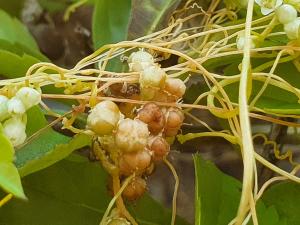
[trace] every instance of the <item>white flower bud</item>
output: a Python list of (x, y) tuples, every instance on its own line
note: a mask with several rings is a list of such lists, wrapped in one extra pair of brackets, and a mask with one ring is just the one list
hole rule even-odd
[(297, 18), (291, 22), (287, 24), (284, 25), (284, 29), (289, 39), (294, 40), (299, 38), (300, 24), (300, 19), (299, 17)]
[(286, 24), (291, 22), (297, 18), (297, 11), (292, 5), (286, 4), (284, 4), (281, 6), (275, 11), (278, 21), (283, 24)]
[(144, 87), (163, 87), (165, 82), (166, 76), (166, 74), (163, 69), (156, 65), (153, 65), (146, 68), (141, 72), (139, 81), (141, 86)]
[(119, 147), (122, 151), (126, 152), (130, 152), (139, 151), (144, 149), (147, 143), (149, 135), (147, 124), (139, 120), (124, 119), (119, 122), (116, 133), (115, 138), (117, 147)]
[(19, 98), (15, 97), (14, 97), (10, 99), (9, 100), (7, 104), (8, 108), (8, 112), (12, 114), (24, 114), (26, 111), (25, 105), (23, 103)]
[(128, 59), (129, 67), (130, 71), (140, 72), (141, 71), (145, 68), (154, 63), (154, 59), (153, 59), (152, 55), (147, 52), (141, 50), (136, 52), (131, 53), (131, 54)]
[(10, 116), (10, 113), (8, 111), (8, 104), (7, 104), (9, 100), (8, 99), (6, 96), (0, 95), (0, 122), (6, 119)]
[(16, 96), (16, 97), (22, 101), (24, 105), (26, 110), (32, 107), (33, 106), (38, 105), (41, 101), (41, 93), (38, 91), (32, 88), (28, 87), (23, 87), (17, 91)]
[(87, 128), (90, 129), (99, 135), (106, 135), (111, 133), (116, 126), (120, 118), (121, 114), (118, 107), (114, 102), (110, 101), (103, 101), (99, 103), (93, 108), (88, 116), (87, 121)]
[(179, 98), (181, 98), (184, 94), (186, 90), (186, 86), (184, 82), (182, 80), (173, 78), (169, 78), (167, 79), (166, 80), (165, 87), (165, 91), (169, 92), (168, 93), (173, 95)]
[(16, 146), (22, 144), (26, 139), (26, 124), (21, 118), (16, 116), (17, 117), (13, 117), (5, 121), (3, 125), (3, 130), (4, 134), (8, 137), (14, 146)]

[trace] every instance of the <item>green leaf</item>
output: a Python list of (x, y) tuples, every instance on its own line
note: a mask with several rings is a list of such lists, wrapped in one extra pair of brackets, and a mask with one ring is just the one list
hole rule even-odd
[(132, 0), (132, 19), (129, 27), (129, 31), (128, 38), (132, 40), (146, 35), (154, 32), (165, 27), (171, 15), (182, 0), (167, 0), (163, 1), (149, 0)]
[(15, 43), (13, 44), (6, 40), (1, 40), (0, 38), (0, 48), (1, 50), (5, 50), (15, 54), (19, 56), (23, 56), (25, 54), (32, 56), (40, 60), (41, 61), (48, 61), (50, 60), (38, 51), (34, 49), (31, 49), (24, 45), (20, 43)]
[(0, 11), (0, 39), (8, 41), (12, 44), (19, 43), (25, 46), (30, 49), (34, 49), (38, 51), (39, 49), (35, 41), (27, 29), (20, 21), (15, 18), (11, 18), (5, 11), (1, 10)]
[(37, 171), (45, 168), (66, 157), (75, 150), (89, 145), (91, 143), (91, 139), (89, 136), (82, 134), (77, 135), (72, 138), (61, 134), (55, 131), (51, 128), (46, 128), (43, 132), (38, 132), (42, 129), (48, 124), (41, 110), (37, 107), (32, 107), (27, 113), (27, 125), (26, 132), (29, 136), (34, 135), (34, 137), (23, 147), (16, 152), (16, 161), (15, 163), (20, 172), (21, 176), (24, 176)]
[(241, 182), (229, 176), (224, 174), (216, 168), (214, 164), (208, 161), (204, 161), (199, 155), (195, 155), (194, 159), (196, 175), (196, 206), (195, 225), (227, 225), (236, 215), (239, 203), (241, 187), (242, 187)]
[[(81, 156), (73, 154), (69, 157), (44, 170), (35, 173), (23, 178), (23, 185), (29, 201), (25, 203), (17, 200), (13, 200), (0, 209), (0, 214), (5, 216), (0, 216), (0, 224), (13, 225), (19, 225), (21, 220), (23, 224), (38, 225), (48, 225), (61, 224), (84, 225), (99, 224), (101, 218), (108, 205), (111, 198), (107, 190), (107, 185), (108, 179), (107, 175), (98, 163), (91, 163)], [(161, 225), (170, 223), (170, 211), (165, 209), (159, 204), (147, 196), (138, 202), (135, 206), (130, 207), (130, 211), (136, 218), (140, 225)], [(176, 225), (186, 225), (188, 224), (178, 217)]]
[[(65, 141), (65, 137), (53, 131), (40, 136), (39, 136), (36, 142), (26, 146), (20, 151), (18, 151), (16, 164), (18, 167), (21, 176), (25, 176), (27, 175), (48, 167), (70, 155), (74, 151), (83, 147), (90, 145), (91, 139), (89, 136), (82, 134), (77, 135), (72, 138), (68, 138), (66, 144), (57, 144)], [(47, 147), (42, 148), (46, 145)]]
[(21, 11), (24, 5), (24, 0), (0, 0), (0, 9), (1, 9), (7, 12), (11, 15), (14, 16), (19, 17), (21, 13)]
[[(277, 211), (275, 207), (272, 205), (268, 207), (266, 207), (266, 206), (262, 200), (259, 200), (256, 206), (256, 211), (259, 225), (287, 225), (286, 220), (284, 219), (280, 219)], [(247, 224), (249, 225), (253, 225), (253, 222), (251, 221)]]
[(93, 44), (95, 49), (96, 49), (106, 44), (110, 44), (125, 40), (127, 39), (127, 35), (131, 12), (131, 0), (116, 0), (112, 1), (108, 0), (99, 0), (101, 1), (96, 1), (93, 16), (93, 22), (92, 26), (93, 34)]
[(29, 67), (34, 64), (39, 62), (39, 60), (29, 55), (25, 54), (21, 56), (15, 54), (5, 50), (0, 50), (0, 74), (1, 74), (8, 78), (12, 78), (21, 77), (25, 75)]
[(17, 169), (13, 163), (11, 162), (0, 162), (0, 185), (3, 189), (9, 193), (10, 193), (17, 197), (22, 199), (26, 199), (26, 197), (23, 191), (19, 174)]
[(300, 185), (296, 183), (288, 182), (281, 182), (283, 183), (276, 184), (274, 185), (270, 188), (263, 194), (262, 199), (266, 206), (274, 206), (276, 209), (278, 213), (280, 218), (286, 220), (288, 225), (296, 225), (300, 224), (299, 204), (300, 198)]
[(12, 162), (14, 158), (14, 149), (11, 143), (8, 139), (4, 134), (0, 133), (0, 144), (1, 142), (0, 149), (0, 162)]

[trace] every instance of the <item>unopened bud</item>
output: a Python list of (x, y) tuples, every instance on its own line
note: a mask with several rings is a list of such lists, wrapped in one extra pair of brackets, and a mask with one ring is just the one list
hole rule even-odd
[(130, 152), (139, 151), (144, 149), (147, 143), (147, 140), (149, 136), (149, 131), (147, 126), (148, 125), (143, 122), (139, 120), (135, 119), (137, 120), (127, 119), (129, 118), (122, 120), (118, 124), (115, 137), (117, 147), (119, 147), (122, 151), (126, 152)]
[(152, 55), (145, 51), (139, 50), (141, 51), (134, 52), (130, 55), (128, 60), (130, 71), (140, 72), (140, 71), (144, 70), (144, 68), (148, 67), (154, 63), (154, 59), (153, 59)]
[(127, 185), (122, 194), (125, 198), (131, 201), (133, 201), (139, 198), (145, 193), (146, 189), (146, 185), (147, 185), (145, 180), (139, 177), (136, 177)]
[(41, 93), (38, 91), (32, 88), (28, 87), (23, 87), (17, 91), (16, 96), (17, 98), (21, 100), (24, 105), (26, 110), (34, 106), (39, 104), (41, 101)]
[(166, 91), (170, 94), (175, 96), (179, 98), (182, 98), (186, 90), (186, 86), (183, 81), (179, 79), (169, 78), (167, 79), (166, 80), (165, 87), (165, 91)]
[(166, 74), (163, 69), (162, 69), (157, 65), (154, 65), (147, 67), (141, 72), (139, 81), (142, 88), (145, 87), (157, 87), (159, 88), (164, 86), (166, 77)]
[(110, 101), (103, 101), (99, 103), (93, 108), (88, 116), (87, 121), (87, 128), (90, 129), (99, 135), (106, 135), (111, 133), (116, 126), (120, 118), (120, 112), (118, 107), (114, 102)]
[(11, 114), (17, 114), (21, 115), (25, 113), (26, 111), (25, 105), (23, 103), (19, 98), (15, 97), (14, 97), (10, 99), (9, 100), (7, 104), (8, 110), (8, 112)]
[(138, 111), (137, 118), (147, 124), (148, 126), (149, 131), (153, 134), (157, 134), (163, 129), (165, 122), (165, 118), (163, 113), (159, 107), (159, 106), (154, 103), (147, 103)]
[(150, 166), (151, 160), (151, 156), (150, 152), (146, 149), (145, 149), (142, 151), (127, 153), (122, 154), (119, 159), (119, 164), (120, 174), (123, 175), (127, 176), (131, 174), (135, 173), (139, 174), (143, 172)]
[(16, 146), (22, 144), (26, 139), (26, 124), (22, 119), (21, 117), (12, 117), (4, 122), (3, 127), (3, 131), (6, 136), (7, 136), (14, 146)]

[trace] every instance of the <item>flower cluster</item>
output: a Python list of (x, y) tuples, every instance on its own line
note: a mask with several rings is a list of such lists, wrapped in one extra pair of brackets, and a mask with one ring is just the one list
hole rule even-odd
[(167, 74), (165, 72), (160, 66), (160, 65), (154, 62), (152, 55), (144, 51), (140, 50), (141, 51), (133, 52), (130, 56), (128, 60), (130, 70), (136, 72), (140, 72), (139, 82), (142, 100), (149, 100), (165, 102), (174, 102), (181, 98), (185, 92), (186, 87), (183, 81), (179, 79), (175, 78), (167, 78)]
[(3, 127), (3, 131), (5, 135), (9, 138), (13, 145), (16, 146), (21, 144), (25, 142), (26, 136), (26, 124), (27, 120), (26, 111), (30, 108), (40, 103), (41, 99), (41, 93), (33, 88), (27, 87), (23, 87), (17, 91), (14, 97), (10, 98), (10, 99), (4, 95), (0, 95), (0, 121)]
[[(151, 172), (155, 163), (164, 159), (170, 153), (170, 145), (167, 140), (176, 136), (182, 125), (184, 118), (182, 111), (176, 107), (170, 107), (160, 106), (153, 102), (147, 103), (140, 107), (136, 105), (132, 108), (130, 113), (125, 110), (123, 104), (118, 105), (111, 101), (106, 100), (97, 104), (90, 112), (87, 119), (87, 129), (93, 132), (96, 139), (95, 143), (97, 150), (93, 149), (96, 155), (102, 162), (102, 164), (109, 172), (113, 168), (117, 168), (118, 176), (123, 180), (134, 174), (134, 177), (123, 191), (123, 196), (129, 200), (134, 200), (141, 196), (146, 190), (146, 178)], [(138, 85), (134, 87), (139, 91), (133, 91), (136, 99), (166, 102), (175, 102), (182, 98), (186, 89), (184, 82), (179, 79), (169, 78), (160, 65), (154, 62), (152, 55), (144, 51), (138, 51), (131, 54), (128, 60), (130, 70), (139, 73)], [(123, 94), (128, 94), (121, 91), (117, 91), (119, 87), (122, 91), (124, 87), (115, 86), (107, 93)]]

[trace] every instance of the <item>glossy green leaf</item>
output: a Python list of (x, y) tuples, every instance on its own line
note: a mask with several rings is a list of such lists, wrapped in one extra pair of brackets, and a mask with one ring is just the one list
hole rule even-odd
[(131, 15), (131, 0), (116, 0), (112, 1), (108, 0), (99, 0), (101, 1), (96, 1), (93, 16), (93, 22), (92, 26), (93, 34), (93, 44), (95, 49), (96, 49), (106, 44), (110, 44), (125, 40), (127, 39), (128, 29), (129, 24)]
[[(25, 203), (17, 200), (14, 200), (0, 209), (0, 215), (0, 224), (11, 225), (20, 225), (21, 220), (23, 224), (38, 225), (52, 225), (57, 224), (88, 225), (99, 224), (101, 218), (108, 205), (111, 198), (107, 190), (107, 185), (108, 179), (107, 175), (100, 166), (98, 162), (91, 163), (81, 156), (73, 154), (69, 157), (44, 170), (35, 173), (23, 178), (23, 185), (29, 201)], [(159, 204), (146, 196), (129, 209), (135, 217), (140, 225), (161, 225), (170, 223), (170, 211), (165, 209)], [(178, 217), (176, 225), (186, 225), (188, 224)]]
[(27, 29), (20, 21), (15, 18), (10, 17), (5, 11), (1, 10), (0, 11), (0, 39), (8, 41), (12, 44), (17, 43), (19, 43), (25, 46), (30, 49), (33, 49), (38, 50), (38, 47), (35, 41)]
[(15, 54), (19, 56), (23, 56), (25, 54), (29, 55), (38, 59), (41, 61), (48, 61), (50, 60), (38, 51), (34, 49), (29, 48), (26, 46), (20, 43), (16, 43), (12, 44), (12, 43), (6, 40), (0, 39), (0, 48), (1, 50), (5, 50)]
[[(17, 154), (17, 159), (16, 163), (18, 167), (19, 172), (22, 177), (48, 167), (70, 155), (74, 151), (83, 147), (90, 145), (92, 139), (88, 136), (83, 134), (79, 135), (75, 135), (72, 139), (67, 139), (67, 143), (64, 136), (58, 134), (53, 131), (52, 133), (46, 133), (38, 137), (36, 143), (32, 143), (22, 149), (22, 154), (20, 150)], [(48, 146), (46, 147), (43, 150), (43, 146)], [(65, 144), (59, 144), (63, 142)], [(37, 150), (34, 153), (33, 150)], [(26, 161), (23, 160), (26, 159)]]
[(11, 143), (5, 135), (0, 132), (0, 144), (1, 142), (0, 149), (0, 162), (12, 162), (14, 158), (14, 149)]
[(196, 175), (196, 205), (195, 212), (196, 210), (195, 221), (195, 225), (227, 225), (236, 215), (239, 203), (241, 187), (242, 187), (241, 182), (229, 176), (224, 174), (215, 167), (212, 163), (208, 161), (204, 161), (199, 155), (195, 155), (194, 159)]
[(25, 54), (21, 56), (15, 54), (5, 50), (0, 50), (0, 74), (4, 75), (5, 77), (10, 78), (21, 77), (25, 75), (29, 67), (34, 64), (39, 62), (39, 60), (29, 55)]
[(26, 199), (26, 197), (23, 191), (23, 190), (19, 174), (17, 169), (13, 163), (11, 162), (0, 162), (0, 187), (4, 189), (7, 192), (12, 194), (18, 198), (25, 199)]
[(29, 137), (28, 143), (23, 147), (16, 152), (16, 159), (15, 163), (19, 170), (21, 177), (37, 171), (43, 169), (68, 156), (72, 152), (77, 149), (81, 148), (90, 144), (91, 142), (91, 138), (85, 134), (76, 135), (72, 138), (61, 134), (55, 131), (51, 128), (43, 128), (48, 124), (41, 110), (37, 107), (32, 107), (27, 113), (27, 127), (26, 132)]
[(288, 220), (286, 224), (291, 225), (296, 225), (300, 224), (299, 204), (300, 198), (300, 185), (296, 183), (288, 182), (281, 182), (283, 183), (276, 184), (267, 190), (263, 195), (262, 199), (264, 202), (266, 206), (275, 206), (280, 218)]
[(154, 32), (165, 27), (171, 15), (182, 0), (167, 0), (163, 1), (151, 0), (132, 0), (132, 19), (129, 28), (128, 39), (135, 39), (146, 35)]

